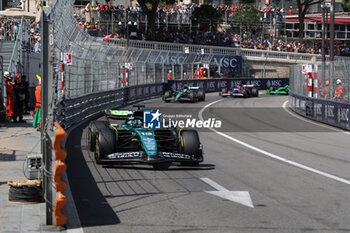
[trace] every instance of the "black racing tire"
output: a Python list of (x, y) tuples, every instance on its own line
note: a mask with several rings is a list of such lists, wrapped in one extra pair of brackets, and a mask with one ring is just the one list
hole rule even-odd
[(248, 90), (243, 90), (242, 93), (244, 98), (250, 97), (249, 96), (249, 95), (247, 91)]
[(193, 91), (191, 91), (188, 95), (188, 96), (190, 100), (190, 102), (194, 103), (197, 102), (197, 99)]
[(156, 163), (152, 164), (154, 170), (166, 170), (170, 167), (171, 163), (172, 162), (164, 162), (160, 163)]
[(218, 94), (222, 97), (225, 98), (228, 96), (225, 95), (221, 95), (224, 93), (226, 93), (226, 89), (224, 87), (221, 92)]
[(171, 92), (170, 91), (166, 91), (163, 96), (163, 100), (166, 102), (170, 102), (169, 98), (171, 98)]
[(88, 132), (88, 144), (89, 150), (93, 152), (95, 151), (96, 143), (96, 135), (97, 137), (96, 131), (99, 129), (105, 128), (107, 127), (108, 129), (108, 124), (107, 122), (99, 121), (92, 121), (89, 123)]
[(201, 90), (198, 90), (197, 95), (199, 101), (205, 101), (205, 91), (203, 89), (199, 89)]
[(99, 129), (97, 132), (95, 154), (95, 160), (96, 164), (102, 164), (101, 159), (107, 158), (105, 157), (109, 154), (113, 154), (116, 150), (116, 136), (115, 131), (109, 128), (102, 128), (104, 129)]
[(180, 143), (180, 152), (184, 154), (192, 156), (193, 157), (200, 161), (182, 162), (181, 161), (181, 165), (188, 166), (198, 166), (200, 162), (204, 161), (203, 160), (203, 156), (202, 152), (200, 148), (201, 146), (198, 133), (196, 130), (182, 130), (180, 133), (180, 139), (179, 137)]
[(258, 97), (259, 96), (259, 92), (257, 88), (253, 87), (255, 88), (252, 88), (251, 93), (252, 96), (254, 97)]

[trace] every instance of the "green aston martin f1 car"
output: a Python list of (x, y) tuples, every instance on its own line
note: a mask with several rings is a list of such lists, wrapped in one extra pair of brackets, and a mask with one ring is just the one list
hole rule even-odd
[(271, 87), (268, 89), (266, 91), (267, 94), (275, 95), (276, 94), (285, 95), (289, 95), (289, 85), (286, 85), (282, 87)]
[(179, 90), (174, 92), (170, 90), (165, 92), (163, 96), (163, 100), (166, 102), (174, 101), (175, 102), (182, 102), (186, 101), (191, 102), (205, 101), (205, 91), (201, 89), (198, 88), (200, 87), (189, 87), (186, 83), (183, 88)]
[(138, 110), (130, 110), (110, 109), (105, 111), (107, 121), (91, 121), (89, 125), (88, 134), (88, 138), (89, 150), (94, 152), (95, 161), (97, 164), (114, 163), (142, 163), (151, 164), (156, 169), (166, 169), (170, 166), (172, 162), (178, 162), (182, 165), (189, 166), (196, 166), (203, 161), (202, 145), (200, 142), (199, 136), (196, 130), (188, 129), (166, 128), (159, 127), (153, 128), (149, 128), (150, 124), (153, 127), (157, 122), (160, 127), (160, 121), (145, 124), (144, 119), (155, 121), (160, 115), (159, 111), (146, 110), (142, 110), (140, 105), (138, 105)]

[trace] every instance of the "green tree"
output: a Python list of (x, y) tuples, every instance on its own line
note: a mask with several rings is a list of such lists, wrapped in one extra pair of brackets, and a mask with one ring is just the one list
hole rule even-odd
[(215, 28), (216, 29), (218, 24), (221, 22), (221, 13), (215, 8), (214, 8), (210, 5), (201, 5), (201, 6), (197, 8), (193, 11), (192, 18), (192, 23), (193, 25), (197, 25), (199, 24), (201, 29)]
[(157, 9), (160, 4), (163, 5), (169, 5), (175, 3), (175, 0), (137, 0), (137, 1), (140, 6), (142, 10), (147, 16), (147, 21), (148, 25), (147, 34), (146, 36), (151, 39), (154, 39), (154, 35), (153, 31), (157, 14)]
[(350, 10), (350, 0), (342, 0), (342, 5), (343, 9), (345, 12), (349, 12)]
[(250, 5), (244, 5), (244, 6), (238, 9), (237, 8), (236, 14), (233, 15), (232, 18), (235, 22), (239, 23), (240, 27), (240, 35), (242, 30), (242, 26), (250, 30), (250, 27), (253, 25), (261, 22), (262, 12), (258, 10), (259, 9), (254, 6)]
[(304, 22), (305, 16), (311, 6), (316, 4), (320, 4), (324, 2), (324, 0), (297, 0), (299, 25), (299, 42), (301, 43), (303, 42), (304, 30)]

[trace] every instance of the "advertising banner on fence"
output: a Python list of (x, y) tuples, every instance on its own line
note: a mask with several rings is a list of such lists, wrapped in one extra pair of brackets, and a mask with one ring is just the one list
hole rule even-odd
[(234, 87), (238, 85), (246, 85), (244, 84), (253, 85), (260, 90), (265, 90), (271, 87), (281, 87), (289, 84), (289, 78), (281, 78), (279, 79), (212, 79), (190, 80), (171, 80), (167, 82), (166, 89), (169, 90), (174, 90), (172, 91), (179, 90), (185, 83), (191, 86), (197, 86), (201, 88), (204, 88), (206, 92), (211, 92), (220, 91), (224, 88), (229, 88)]
[(328, 100), (324, 99), (310, 98), (303, 96), (293, 94), (290, 99), (290, 104), (293, 110), (299, 114), (307, 117), (314, 120), (345, 129), (350, 130), (350, 103), (346, 103)]

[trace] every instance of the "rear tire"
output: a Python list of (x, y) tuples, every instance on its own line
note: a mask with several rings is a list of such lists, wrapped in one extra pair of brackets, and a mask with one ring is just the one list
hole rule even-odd
[(251, 93), (253, 97), (258, 97), (259, 96), (259, 92), (257, 88), (252, 88)]
[(205, 91), (203, 90), (198, 90), (197, 96), (199, 101), (205, 101)]
[(203, 157), (202, 152), (200, 149), (200, 142), (198, 134), (199, 133), (195, 130), (182, 130), (180, 134), (180, 149), (181, 153), (192, 156), (193, 157), (200, 161), (181, 162), (181, 165), (188, 166), (198, 166), (200, 162), (204, 161), (203, 160)]
[(190, 102), (194, 103), (198, 101), (196, 101), (197, 99), (195, 95), (193, 92), (190, 92), (188, 95), (188, 96), (190, 100)]
[(248, 92), (245, 90), (242, 91), (243, 97), (243, 98), (247, 98), (248, 96)]
[(102, 129), (99, 129), (99, 131), (97, 131), (97, 135), (95, 153), (95, 160), (96, 164), (102, 164), (101, 159), (105, 159), (108, 154), (111, 154), (116, 151), (116, 137), (115, 133), (112, 129), (106, 128)]
[(171, 92), (170, 91), (166, 91), (163, 96), (163, 100), (166, 102), (170, 102), (169, 98), (171, 98)]

